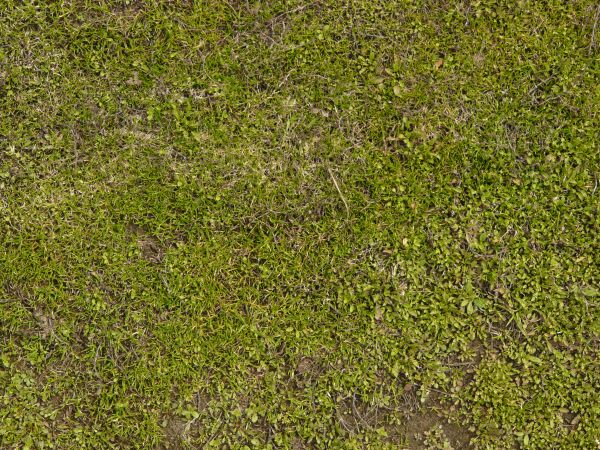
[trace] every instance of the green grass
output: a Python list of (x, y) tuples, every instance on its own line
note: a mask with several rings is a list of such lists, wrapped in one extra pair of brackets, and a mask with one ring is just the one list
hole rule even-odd
[(370, 449), (596, 449), (600, 438), (600, 31), (598, 2), (591, 0), (410, 0), (50, 1), (2, 0), (0, 12), (0, 448), (196, 448), (279, 449), (325, 448)]

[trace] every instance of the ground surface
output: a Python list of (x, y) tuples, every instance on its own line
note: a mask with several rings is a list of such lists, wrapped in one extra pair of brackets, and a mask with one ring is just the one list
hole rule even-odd
[(40, 2), (5, 0), (0, 8), (0, 434), (1, 448), (373, 448), (595, 449), (600, 435), (600, 259), (599, 212), (600, 11), (595, 0), (450, 1), (432, 0), (115, 1)]

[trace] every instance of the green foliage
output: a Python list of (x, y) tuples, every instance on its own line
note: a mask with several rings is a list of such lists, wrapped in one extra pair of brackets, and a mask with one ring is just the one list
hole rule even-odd
[(600, 343), (599, 176), (600, 34), (596, 4), (590, 0), (374, 1), (115, 1), (26, 2), (6, 0), (0, 12), (0, 443), (1, 448), (529, 448), (595, 448), (600, 438)]

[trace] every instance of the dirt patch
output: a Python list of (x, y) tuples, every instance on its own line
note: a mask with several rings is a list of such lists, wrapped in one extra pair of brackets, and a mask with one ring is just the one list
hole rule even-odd
[(119, 4), (111, 8), (111, 13), (120, 17), (125, 17), (129, 19), (133, 19), (133, 18), (144, 10), (144, 2), (140, 1), (134, 1), (130, 2), (126, 2), (123, 4)]
[(163, 423), (164, 441), (156, 447), (156, 450), (177, 450), (185, 448), (185, 444), (187, 437), (189, 427), (187, 422), (183, 419), (175, 416), (171, 416), (166, 418)]
[(129, 223), (126, 228), (127, 234), (130, 238), (135, 240), (141, 252), (143, 258), (148, 261), (154, 263), (161, 263), (164, 257), (165, 249), (162, 247), (157, 239), (151, 235), (142, 227), (133, 223)]
[(45, 313), (44, 311), (38, 308), (39, 309), (34, 310), (33, 315), (37, 322), (39, 331), (41, 337), (45, 339), (52, 335), (54, 331), (55, 327), (55, 320), (53, 316)]
[(292, 444), (292, 450), (303, 450), (309, 447), (307, 446), (309, 445), (304, 444), (302, 440), (299, 438), (295, 438)]
[(147, 260), (151, 262), (158, 263), (162, 262), (164, 256), (164, 252), (162, 248), (158, 244), (155, 240), (147, 238), (142, 239), (138, 239), (137, 243), (140, 248), (142, 252), (142, 256)]
[(296, 373), (301, 376), (311, 372), (314, 368), (315, 367), (315, 363), (312, 359), (307, 357), (303, 357), (298, 363), (296, 369)]
[(423, 408), (422, 410), (408, 417), (407, 418), (404, 431), (410, 450), (423, 450), (447, 443), (454, 449), (466, 449), (471, 448), (470, 443), (472, 436), (470, 432), (464, 427), (450, 422), (430, 408)]

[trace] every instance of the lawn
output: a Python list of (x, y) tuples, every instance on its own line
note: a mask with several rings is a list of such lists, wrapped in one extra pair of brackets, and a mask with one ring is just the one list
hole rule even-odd
[(598, 449), (600, 439), (600, 9), (597, 0), (172, 0), (0, 0), (0, 448), (5, 449), (518, 449)]

